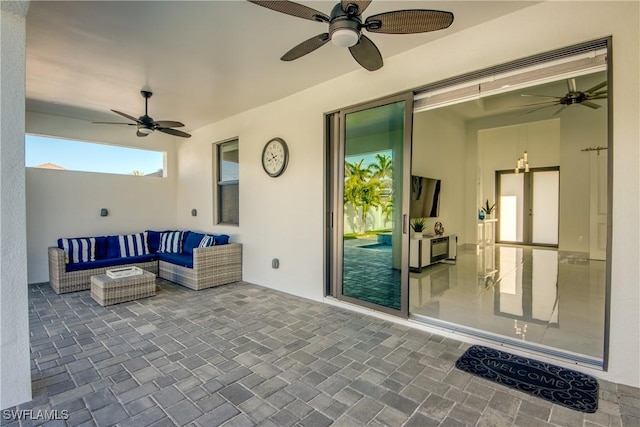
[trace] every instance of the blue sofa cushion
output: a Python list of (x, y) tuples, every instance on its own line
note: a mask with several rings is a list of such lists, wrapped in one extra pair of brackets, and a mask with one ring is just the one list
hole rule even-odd
[(204, 237), (204, 234), (199, 233), (195, 232), (187, 232), (184, 242), (184, 248), (183, 252), (186, 254), (193, 255), (193, 249), (200, 246), (199, 245)]
[(100, 236), (95, 238), (96, 242), (95, 259), (98, 260), (107, 258), (107, 240), (106, 236)]
[(120, 252), (120, 257), (128, 257), (148, 254), (149, 252), (147, 245), (147, 232), (143, 233), (139, 233), (127, 235), (122, 235), (118, 236), (119, 240)]
[(183, 232), (179, 231), (168, 231), (166, 232), (162, 232), (160, 236), (160, 246), (158, 252), (161, 253), (182, 253)]
[(95, 253), (96, 251), (96, 237), (84, 237), (82, 238), (66, 238), (58, 239), (58, 247), (62, 249), (65, 253), (65, 262), (68, 264), (79, 263), (83, 263), (95, 261), (96, 257)]
[(146, 230), (147, 236), (147, 242), (148, 248), (150, 253), (155, 253), (159, 250), (160, 244), (160, 238), (162, 231)]
[(229, 235), (223, 234), (213, 234), (214, 239), (215, 241), (215, 245), (224, 245), (229, 243)]
[(121, 253), (120, 249), (119, 236), (106, 236), (107, 244), (107, 254), (106, 258), (108, 259), (117, 258), (121, 258)]
[(158, 257), (154, 254), (145, 254), (147, 255), (134, 256), (123, 258), (114, 258), (98, 260), (91, 262), (68, 264), (66, 268), (66, 272), (79, 271), (89, 269), (105, 267), (110, 267), (120, 265), (126, 265), (134, 263), (138, 263), (152, 261), (156, 260)]
[(160, 261), (164, 261), (184, 267), (193, 268), (193, 256), (187, 254), (161, 253), (158, 254)]
[(211, 235), (205, 235), (200, 242), (198, 246), (199, 247), (201, 248), (213, 246), (216, 244), (215, 241), (215, 237)]

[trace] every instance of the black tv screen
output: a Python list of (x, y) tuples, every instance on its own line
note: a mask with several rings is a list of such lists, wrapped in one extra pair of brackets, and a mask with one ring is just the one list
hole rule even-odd
[(430, 218), (439, 216), (439, 202), (441, 187), (441, 180), (430, 178), (412, 175), (411, 180), (411, 191), (410, 214), (410, 218)]

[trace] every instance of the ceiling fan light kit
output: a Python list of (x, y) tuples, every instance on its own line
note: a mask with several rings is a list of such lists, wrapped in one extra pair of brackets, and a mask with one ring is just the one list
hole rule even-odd
[(328, 32), (317, 35), (297, 45), (280, 58), (284, 61), (292, 61), (312, 52), (321, 47), (330, 40), (335, 46), (349, 48), (351, 55), (361, 66), (369, 71), (379, 70), (383, 65), (383, 59), (376, 45), (362, 33), (362, 28), (370, 32), (392, 34), (410, 34), (427, 32), (439, 30), (449, 27), (453, 21), (454, 17), (452, 13), (442, 11), (417, 9), (392, 11), (370, 16), (363, 22), (360, 16), (370, 4), (372, 0), (343, 0), (334, 6), (329, 16), (312, 8), (291, 1), (247, 0), (252, 3), (278, 12), (313, 21), (329, 24)]
[(359, 34), (355, 31), (346, 28), (344, 29), (339, 29), (335, 31), (331, 34), (331, 40), (334, 45), (340, 47), (351, 47), (357, 44), (359, 40)]

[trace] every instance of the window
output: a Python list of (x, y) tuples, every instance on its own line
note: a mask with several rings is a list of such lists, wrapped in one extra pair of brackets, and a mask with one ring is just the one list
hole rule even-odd
[(239, 225), (239, 157), (238, 140), (234, 139), (216, 144), (217, 186), (217, 224), (224, 224)]
[(164, 177), (164, 152), (80, 141), (75, 141), (51, 137), (32, 135), (25, 135), (25, 167), (48, 169), (142, 176)]

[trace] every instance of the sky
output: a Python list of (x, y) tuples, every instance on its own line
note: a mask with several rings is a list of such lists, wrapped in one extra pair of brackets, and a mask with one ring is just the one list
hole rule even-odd
[(51, 163), (70, 170), (122, 174), (130, 175), (134, 171), (140, 171), (144, 174), (154, 173), (163, 168), (164, 160), (164, 152), (121, 147), (110, 145), (76, 141), (31, 135), (26, 135), (25, 142), (25, 167), (36, 167), (45, 163)]

